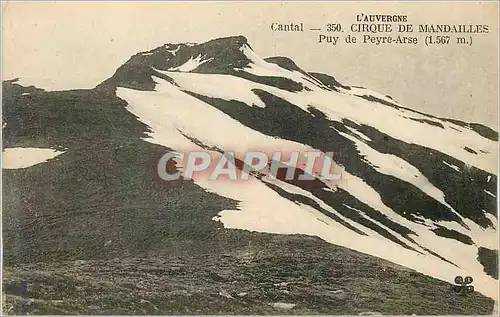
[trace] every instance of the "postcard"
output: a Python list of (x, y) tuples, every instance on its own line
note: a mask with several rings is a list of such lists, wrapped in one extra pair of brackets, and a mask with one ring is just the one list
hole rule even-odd
[(10, 315), (498, 315), (498, 2), (322, 2), (280, 1), (62, 2), (9, 1), (2, 3), (2, 312)]

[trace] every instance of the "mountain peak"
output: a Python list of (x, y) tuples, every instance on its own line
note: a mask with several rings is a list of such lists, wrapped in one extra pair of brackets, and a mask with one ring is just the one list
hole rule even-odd
[(248, 41), (246, 37), (241, 35), (235, 35), (237, 36), (232, 36), (214, 39), (209, 41), (202, 44), (200, 45), (221, 45), (232, 46), (241, 47), (244, 45), (249, 45)]
[[(179, 47), (189, 47), (193, 48), (202, 47), (208, 50), (215, 52), (214, 49), (228, 49), (226, 48), (239, 49), (245, 45), (250, 47), (247, 38), (241, 35), (232, 36), (213, 39), (206, 42), (200, 43), (189, 42), (177, 43), (167, 43), (163, 46), (169, 50), (176, 49)], [(160, 47), (145, 53), (148, 53), (156, 51), (162, 47)], [(220, 51), (217, 53), (221, 53)]]
[(214, 39), (203, 43), (177, 43), (179, 44), (167, 43), (154, 49), (133, 55), (125, 64), (118, 68), (113, 76), (97, 87), (106, 87), (110, 85), (113, 90), (117, 86), (121, 86), (135, 89), (146, 90), (150, 90), (154, 89), (154, 82), (151, 76), (164, 77), (155, 70), (207, 73), (231, 74), (237, 69), (243, 68), (248, 65), (250, 61), (244, 53), (244, 47), (251, 49), (247, 39), (240, 35)]

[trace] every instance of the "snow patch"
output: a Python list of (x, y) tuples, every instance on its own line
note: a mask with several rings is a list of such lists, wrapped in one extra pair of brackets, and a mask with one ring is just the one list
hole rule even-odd
[[(213, 219), (223, 222), (223, 227), (281, 234), (302, 234), (317, 236), (326, 241), (388, 260), (451, 283), (455, 275), (474, 275), (476, 289), (489, 297), (497, 297), (497, 282), (485, 274), (477, 259), (477, 245), (469, 246), (455, 240), (438, 236), (428, 229), (434, 225), (425, 219), (423, 224), (412, 222), (396, 213), (382, 202), (380, 194), (358, 177), (345, 173), (339, 186), (363, 202), (382, 213), (388, 218), (417, 233), (412, 237), (418, 244), (435, 252), (454, 262), (456, 266), (426, 252), (421, 253), (406, 249), (373, 231), (343, 217), (341, 218), (369, 235), (363, 236), (347, 228), (309, 205), (291, 201), (281, 196), (261, 181), (253, 177), (247, 181), (236, 184), (222, 181), (210, 181), (203, 177), (193, 181), (206, 190), (239, 202), (236, 210), (223, 210)], [(179, 87), (155, 76), (157, 84), (154, 91), (140, 91), (119, 87), (116, 95), (128, 102), (127, 109), (139, 117), (141, 121), (151, 127), (149, 142), (160, 144), (178, 151), (201, 149), (183, 134), (192, 136), (208, 146), (215, 146), (223, 150), (236, 152), (238, 158), (249, 149), (262, 149), (263, 145), (275, 151), (310, 149), (308, 145), (271, 137), (249, 128), (221, 111), (181, 90), (193, 91), (206, 96), (228, 100), (237, 100), (252, 106), (260, 101), (251, 90), (256, 87), (260, 87), (306, 110), (309, 104), (337, 119), (348, 116), (356, 116), (358, 121), (368, 121), (390, 131), (392, 123), (384, 114), (395, 114), (393, 108), (357, 99), (353, 101), (351, 96), (323, 91), (313, 91), (293, 93), (227, 75), (163, 72), (172, 78)], [(345, 134), (365, 153), (365, 158), (384, 172), (412, 183), (432, 197), (445, 203), (442, 192), (436, 188), (412, 165), (396, 156), (380, 153), (353, 136)], [(492, 230), (484, 230), (474, 223), (465, 219), (470, 231), (455, 223), (457, 230), (472, 237), (477, 244), (488, 245), (492, 244)], [(313, 195), (293, 186), (278, 183), (280, 187), (288, 192), (302, 194), (312, 199), (326, 210), (340, 216), (335, 210)], [(407, 119), (398, 119), (400, 124), (410, 124)], [(416, 139), (413, 132), (404, 137)], [(230, 89), (214, 89), (214, 87), (230, 87)], [(372, 111), (364, 116), (363, 109)], [(441, 148), (439, 141), (433, 145)], [(397, 133), (405, 130), (398, 127)], [(419, 126), (430, 126), (415, 122)], [(381, 121), (374, 121), (380, 115)], [(408, 243), (418, 250), (418, 246)], [(330, 193), (335, 196), (335, 189)], [(432, 144), (433, 140), (425, 141)]]
[[(241, 78), (228, 75), (218, 74), (181, 73), (164, 71), (155, 69), (155, 70), (172, 78), (181, 88), (204, 96), (222, 99), (228, 101), (235, 100), (251, 106), (256, 106), (262, 108), (266, 106), (262, 101), (251, 89), (263, 89), (265, 86)], [(229, 87), (226, 89), (214, 89), (214, 87)]]
[(27, 168), (38, 164), (43, 163), (59, 155), (64, 153), (64, 151), (59, 151), (51, 149), (41, 148), (6, 148), (2, 153), (2, 169), (18, 169)]
[(434, 199), (450, 209), (454, 213), (459, 217), (463, 217), (458, 213), (445, 201), (444, 194), (441, 190), (437, 188), (415, 167), (406, 161), (394, 155), (390, 154), (381, 153), (355, 138), (345, 133), (338, 131), (338, 133), (352, 141), (353, 141), (360, 154), (380, 173), (393, 176), (403, 181), (410, 183), (418, 188), (430, 197)]
[(170, 71), (172, 71), (189, 72), (194, 70), (200, 66), (201, 65), (212, 60), (213, 58), (202, 60), (203, 56), (202, 58), (201, 54), (194, 58), (192, 57), (187, 61), (183, 64), (179, 66), (172, 68), (167, 69)]
[(179, 45), (174, 49), (167, 50), (167, 51), (175, 56), (177, 52), (178, 52), (181, 47), (181, 45)]
[[(497, 173), (497, 143), (482, 136), (473, 131), (448, 122), (442, 122), (445, 129), (409, 119), (408, 115), (418, 119), (430, 119), (428, 117), (409, 110), (399, 109), (376, 102), (372, 102), (349, 94), (325, 90), (313, 85), (309, 91), (292, 92), (265, 85), (228, 75), (181, 73), (175, 76), (167, 72), (166, 75), (173, 77), (176, 83), (183, 89), (208, 96), (217, 97), (217, 95), (231, 95), (231, 98), (222, 98), (228, 100), (245, 100), (247, 104), (265, 106), (251, 89), (258, 89), (263, 90), (287, 101), (310, 113), (308, 109), (312, 106), (325, 114), (328, 119), (342, 123), (342, 119), (348, 119), (360, 125), (364, 124), (372, 127), (396, 139), (436, 150), (453, 157), (469, 165), (474, 166), (492, 174)], [(292, 79), (291, 72), (283, 69), (274, 64), (268, 63), (249, 54), (251, 61), (251, 68), (255, 69), (253, 65), (260, 65), (258, 75), (277, 76), (277, 72)], [(473, 154), (466, 151), (464, 147), (485, 149), (488, 153), (478, 152), (478, 154)], [(228, 89), (214, 89), (214, 87), (231, 87)], [(239, 92), (229, 92), (234, 89)], [(188, 77), (180, 75), (194, 75)], [(274, 70), (270, 74), (269, 69)]]
[(483, 190), (486, 194), (490, 195), (490, 196), (495, 198), (496, 196), (496, 195), (485, 189)]
[(445, 165), (455, 170), (455, 171), (460, 172), (460, 168), (456, 166), (445, 161), (442, 161)]
[(255, 53), (249, 46), (245, 44), (240, 49), (245, 56), (251, 61), (243, 70), (254, 75), (259, 76), (281, 77), (288, 78), (296, 82), (302, 83), (302, 84), (310, 89), (315, 89), (319, 87), (325, 87), (322, 83), (315, 78), (305, 75), (297, 71), (291, 71), (287, 69), (282, 68), (276, 64), (267, 62)]
[(368, 137), (362, 133), (355, 129), (351, 127), (347, 126), (345, 126), (347, 129), (357, 136), (363, 140), (367, 142), (371, 142), (372, 140)]

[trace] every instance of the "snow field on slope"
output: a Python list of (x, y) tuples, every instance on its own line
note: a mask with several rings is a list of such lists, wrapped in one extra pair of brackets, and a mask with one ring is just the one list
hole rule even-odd
[(55, 158), (55, 157), (64, 153), (64, 151), (59, 151), (51, 149), (43, 148), (24, 148), (19, 147), (15, 148), (6, 148), (2, 153), (2, 169), (19, 169), (26, 168), (42, 163), (46, 162), (50, 159)]
[[(389, 260), (451, 283), (455, 275), (469, 275), (474, 272), (476, 289), (489, 296), (496, 296), (496, 281), (485, 275), (476, 259), (477, 248), (459, 243), (453, 240), (439, 237), (429, 231), (427, 227), (407, 221), (400, 222), (418, 233), (417, 242), (439, 254), (451, 249), (457, 251), (449, 256), (459, 255), (460, 269), (431, 255), (422, 255), (403, 248), (367, 228), (361, 227), (369, 236), (361, 236), (323, 215), (312, 207), (290, 201), (280, 196), (252, 176), (250, 180), (237, 186), (226, 182), (209, 181), (202, 178), (193, 180), (199, 185), (211, 192), (240, 201), (239, 210), (230, 210), (222, 211), (217, 219), (223, 222), (225, 227), (286, 234), (298, 233), (317, 236), (331, 243), (343, 246)], [(196, 149), (196, 145), (181, 133), (192, 136), (208, 146), (216, 146), (221, 149), (239, 152), (240, 156), (251, 147), (260, 148), (264, 144), (271, 149), (292, 150), (311, 149), (308, 146), (267, 136), (249, 128), (207, 104), (181, 91), (173, 85), (156, 77), (157, 82), (156, 91), (151, 92), (117, 88), (117, 95), (128, 102), (128, 109), (154, 130), (149, 141), (180, 151)], [(341, 184), (347, 191), (374, 208), (390, 216), (404, 219), (382, 203), (377, 192), (362, 181), (354, 182), (355, 178), (350, 176), (348, 185)], [(237, 83), (244, 83), (238, 79)]]
[[(358, 124), (364, 124), (372, 127), (396, 139), (436, 150), (460, 160), (466, 164), (476, 167), (492, 174), (497, 174), (497, 143), (493, 141), (483, 137), (474, 131), (448, 122), (443, 122), (444, 128), (413, 120), (409, 118), (436, 120), (411, 111), (402, 110), (379, 103), (373, 102), (348, 94), (329, 91), (316, 87), (310, 91), (292, 92), (257, 83), (241, 78), (229, 75), (217, 74), (182, 73), (176, 72), (158, 71), (174, 79), (181, 89), (209, 97), (239, 101), (251, 106), (256, 105), (261, 107), (265, 106), (258, 96), (253, 93), (253, 89), (264, 90), (297, 106), (308, 112), (308, 107), (312, 106), (323, 112), (330, 120), (340, 122), (344, 119), (348, 119)], [(465, 147), (475, 150), (477, 154), (468, 152)], [(214, 89), (214, 87), (227, 87), (224, 89)]]

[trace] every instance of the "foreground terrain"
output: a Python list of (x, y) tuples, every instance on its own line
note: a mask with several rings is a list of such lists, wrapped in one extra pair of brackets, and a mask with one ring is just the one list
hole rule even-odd
[(121, 314), (274, 314), (332, 314), (353, 315), (373, 313), (388, 314), (491, 314), (494, 301), (477, 293), (461, 296), (454, 293), (451, 285), (397, 265), (340, 247), (332, 246), (315, 238), (299, 236), (282, 236), (236, 232), (227, 233), (229, 239), (245, 238), (248, 243), (225, 251), (183, 254), (160, 257), (140, 258), (120, 258), (109, 260), (84, 260), (29, 264), (10, 267), (5, 270), (4, 289), (7, 293), (7, 314), (87, 314), (98, 315)]

